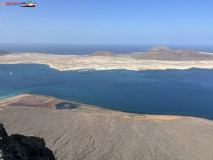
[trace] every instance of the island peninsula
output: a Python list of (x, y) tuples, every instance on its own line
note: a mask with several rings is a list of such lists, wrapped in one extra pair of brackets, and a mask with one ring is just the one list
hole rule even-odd
[(188, 69), (192, 68), (213, 69), (213, 54), (209, 53), (203, 53), (190, 50), (172, 50), (168, 48), (164, 47), (155, 47), (144, 53), (117, 54), (111, 52), (103, 51), (99, 51), (94, 53), (90, 55), (59, 55), (36, 53), (18, 53), (4, 54), (0, 56), (0, 64), (14, 64), (27, 63), (44, 64), (61, 71), (76, 70), (85, 70), (89, 69), (96, 70), (131, 70), (135, 71), (146, 70), (155, 70), (178, 69)]
[[(148, 160), (175, 160), (179, 159), (184, 160), (192, 160), (199, 159), (212, 160), (213, 154), (212, 150), (213, 144), (213, 121), (199, 118), (179, 116), (155, 115), (135, 114), (109, 110), (104, 109), (99, 107), (40, 95), (32, 95), (26, 94), (0, 99), (0, 122), (3, 123), (9, 135), (17, 133), (27, 136), (43, 137), (48, 148), (52, 150), (57, 160), (64, 159), (74, 160), (79, 159), (92, 159), (96, 160), (105, 159), (139, 160), (143, 159)], [(66, 103), (78, 105), (73, 109), (56, 109), (55, 105)]]

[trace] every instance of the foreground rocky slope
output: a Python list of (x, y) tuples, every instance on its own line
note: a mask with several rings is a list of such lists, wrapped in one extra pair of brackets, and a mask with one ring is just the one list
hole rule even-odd
[[(29, 136), (43, 137), (47, 145), (54, 153), (57, 160), (108, 160), (169, 160), (212, 160), (213, 154), (212, 150), (213, 146), (213, 122), (208, 120), (190, 117), (172, 116), (156, 116), (126, 113), (107, 110), (83, 104), (74, 109), (57, 110), (52, 107), (51, 101), (55, 101), (53, 98), (35, 95), (36, 96), (25, 95), (21, 96), (17, 96), (0, 100), (2, 109), (0, 112), (0, 122), (4, 123), (5, 127), (10, 135), (16, 133)], [(62, 100), (55, 99), (60, 104)]]
[(45, 143), (43, 139), (41, 138), (30, 136), (32, 137), (28, 137), (21, 135), (16, 134), (9, 136), (8, 135), (5, 129), (1, 123), (0, 125), (0, 159), (3, 160), (55, 160), (54, 156), (52, 152), (52, 151), (45, 147)]

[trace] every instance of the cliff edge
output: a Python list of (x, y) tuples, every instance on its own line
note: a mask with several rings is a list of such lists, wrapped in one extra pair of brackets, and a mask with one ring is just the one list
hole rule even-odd
[(52, 151), (46, 147), (45, 148), (45, 143), (43, 139), (42, 138), (30, 136), (30, 137), (25, 136), (16, 134), (9, 136), (8, 135), (3, 125), (4, 124), (0, 124), (0, 160), (55, 160), (55, 158)]

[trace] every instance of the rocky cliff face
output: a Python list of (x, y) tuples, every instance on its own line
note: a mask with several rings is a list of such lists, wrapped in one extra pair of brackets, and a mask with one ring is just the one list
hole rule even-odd
[(0, 160), (55, 160), (55, 158), (52, 152), (52, 151), (45, 147), (45, 143), (43, 139), (38, 137), (32, 137), (34, 136), (29, 137), (21, 135), (16, 134), (9, 136), (8, 135), (5, 129), (1, 123), (0, 126)]

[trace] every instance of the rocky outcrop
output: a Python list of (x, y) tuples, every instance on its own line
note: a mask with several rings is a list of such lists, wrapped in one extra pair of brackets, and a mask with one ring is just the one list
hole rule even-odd
[(45, 143), (43, 139), (42, 138), (30, 136), (30, 137), (25, 136), (16, 134), (9, 136), (8, 135), (5, 129), (1, 123), (0, 126), (0, 160), (55, 160), (55, 158), (52, 151), (45, 147)]

